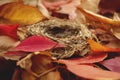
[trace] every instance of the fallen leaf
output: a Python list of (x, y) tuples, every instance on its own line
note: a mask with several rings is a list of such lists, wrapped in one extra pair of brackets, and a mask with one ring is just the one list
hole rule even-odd
[(112, 34), (117, 38), (120, 39), (120, 28), (119, 27), (115, 27), (111, 29)]
[(32, 36), (28, 38), (23, 41), (17, 46), (16, 45), (15, 50), (22, 51), (30, 52), (43, 51), (58, 47), (63, 47), (64, 45), (63, 46), (52, 40), (46, 37), (42, 36)]
[[(16, 68), (13, 74), (12, 79), (13, 80), (35, 80), (37, 79), (33, 76), (35, 75), (32, 75), (29, 73), (21, 69), (17, 68)], [(26, 76), (28, 77), (25, 77)]]
[(120, 14), (115, 12), (113, 16), (113, 20), (115, 20), (120, 21)]
[(43, 5), (42, 0), (22, 0), (25, 5), (28, 5), (37, 7), (45, 17), (49, 18), (50, 16), (50, 14), (46, 7)]
[[(111, 30), (111, 31), (115, 37), (118, 37), (116, 38), (120, 39), (120, 28), (118, 27), (113, 27)], [(113, 20), (120, 21), (120, 14), (118, 13), (114, 13), (113, 18)]]
[(81, 77), (93, 80), (94, 79), (102, 79), (100, 80), (109, 79), (120, 79), (120, 73), (108, 71), (100, 69), (90, 65), (79, 65), (75, 64), (77, 65), (74, 64), (74, 65), (70, 63), (65, 63), (65, 65), (66, 65), (68, 70), (73, 73), (80, 77)]
[(101, 62), (101, 64), (107, 68), (112, 71), (119, 72), (120, 74), (120, 57), (114, 57), (116, 58), (109, 59)]
[(87, 10), (94, 12), (94, 13), (98, 13), (99, 11), (99, 7), (98, 7), (100, 0), (91, 0), (93, 1), (89, 0), (81, 0), (81, 2), (80, 7)]
[(100, 54), (95, 54), (89, 55), (85, 57), (76, 58), (65, 60), (60, 60), (57, 62), (62, 63), (68, 63), (66, 62), (73, 64), (81, 64), (92, 63), (96, 63), (102, 61), (107, 57), (107, 53), (98, 53)]
[(42, 14), (38, 9), (38, 8), (32, 6), (24, 5), (23, 3), (17, 2), (12, 2), (10, 3), (5, 4), (1, 6), (0, 7), (0, 15), (1, 19), (4, 19), (10, 22), (11, 23), (16, 23), (28, 25), (26, 24), (32, 24), (42, 20), (45, 18)]
[(5, 53), (4, 52), (3, 57), (8, 60), (13, 60), (18, 61), (23, 57), (25, 57), (28, 53), (20, 51), (9, 51)]
[(10, 25), (4, 24), (0, 24), (0, 35), (5, 35), (15, 39), (18, 39), (17, 32), (18, 26), (20, 25), (16, 24)]
[[(51, 62), (53, 61), (50, 56), (46, 55), (44, 53), (42, 54), (30, 54), (24, 58), (20, 60), (17, 64), (18, 65), (22, 68), (26, 70), (22, 71), (22, 73), (19, 73), (19, 71), (16, 72), (13, 77), (14, 79), (12, 80), (18, 80), (18, 78), (21, 78), (23, 80), (30, 80), (28, 79), (32, 80), (30, 79), (34, 80), (38, 79), (36, 80), (61, 80), (60, 74), (56, 68), (56, 67), (53, 66)], [(21, 75), (21, 76), (18, 75), (22, 74)], [(29, 77), (26, 77), (27, 76)]]
[(2, 50), (3, 52), (8, 50), (16, 46), (17, 44), (19, 42), (10, 37), (6, 36), (0, 36), (0, 51), (2, 55)]
[(89, 44), (92, 51), (95, 52), (120, 52), (120, 48), (111, 48), (103, 45), (99, 43), (94, 41), (95, 40), (88, 39), (90, 40), (87, 40)]
[(71, 2), (67, 4), (61, 5), (61, 8), (58, 12), (62, 13), (67, 14), (69, 15), (69, 19), (75, 19), (77, 17), (77, 13), (76, 12), (77, 8), (80, 4), (80, 0), (72, 0)]
[(72, 1), (73, 0), (60, 0), (52, 1), (42, 0), (42, 2), (45, 6), (47, 8), (51, 10), (55, 10), (60, 8), (60, 6), (68, 3)]
[(120, 21), (117, 21), (103, 16), (92, 12), (88, 10), (80, 8), (79, 6), (78, 9), (79, 11), (80, 9), (81, 13), (83, 13), (86, 18), (86, 19), (89, 24), (98, 28), (101, 28), (109, 32), (112, 32), (110, 31), (111, 29), (111, 28), (115, 27), (119, 27), (120, 25)]
[(45, 0), (42, 0), (42, 1), (46, 8), (47, 8), (55, 12), (66, 14), (67, 14), (69, 15), (69, 19), (75, 19), (77, 15), (76, 13), (76, 9), (78, 8), (76, 8), (79, 4), (80, 6), (80, 0), (61, 0), (53, 2), (49, 2)]

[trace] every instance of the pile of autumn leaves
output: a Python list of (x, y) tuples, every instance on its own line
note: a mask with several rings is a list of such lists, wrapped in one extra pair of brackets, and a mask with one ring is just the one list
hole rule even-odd
[[(35, 79), (42, 80), (63, 80), (61, 79), (67, 80), (79, 80), (82, 78), (83, 80), (86, 79), (102, 79), (100, 80), (109, 79), (120, 79), (120, 54), (120, 48), (114, 48), (106, 46), (94, 41), (95, 40), (88, 39), (87, 41), (89, 44), (91, 49), (91, 53), (85, 56), (78, 57), (76, 58), (62, 59), (56, 60), (52, 59), (51, 52), (52, 54), (51, 50), (57, 48), (64, 47), (67, 45), (61, 44), (60, 44), (44, 36), (32, 36), (27, 38), (23, 40), (20, 40), (18, 36), (18, 28), (22, 25), (26, 25), (33, 24), (42, 20), (46, 18), (36, 7), (25, 5), (23, 3), (19, 2), (13, 2), (0, 6), (0, 18), (1, 16), (0, 23), (0, 39), (1, 56), (7, 59), (15, 60), (16, 62), (16, 66), (17, 66), (14, 73), (12, 77), (12, 80), (20, 80), (18, 79), (25, 80), (37, 80)], [(81, 8), (77, 8), (86, 16), (84, 17), (89, 18), (89, 22), (94, 21), (100, 23), (102, 22), (106, 25), (101, 28), (108, 31), (112, 30), (107, 27), (111, 24), (115, 27), (115, 26), (119, 27), (119, 21), (117, 21), (92, 13)], [(72, 79), (70, 75), (68, 79), (67, 78), (63, 78), (63, 73), (61, 69), (66, 70), (67, 70), (67, 74), (70, 72), (79, 77), (81, 78)], [(63, 8), (71, 5), (74, 6), (77, 6), (73, 3), (62, 6), (63, 13), (66, 8)], [(46, 6), (47, 9), (49, 6), (49, 10), (54, 9), (52, 10), (56, 10), (54, 6), (59, 6), (54, 4), (51, 8), (50, 8), (51, 4)], [(69, 14), (69, 19), (72, 19), (76, 16), (70, 15)], [(103, 66), (107, 68), (103, 68), (100, 66), (98, 66), (98, 64)], [(94, 25), (98, 27), (95, 23)], [(94, 17), (96, 18), (91, 18)], [(2, 47), (4, 46), (5, 48)], [(20, 68), (17, 67), (19, 66)]]

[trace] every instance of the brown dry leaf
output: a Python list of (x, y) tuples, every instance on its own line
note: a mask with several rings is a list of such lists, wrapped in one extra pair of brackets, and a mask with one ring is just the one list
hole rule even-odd
[[(60, 74), (57, 70), (56, 67), (55, 67), (50, 63), (53, 61), (49, 55), (48, 57), (49, 51), (47, 55), (46, 53), (48, 52), (40, 52), (40, 55), (39, 53), (31, 54), (30, 54), (17, 63), (17, 65), (19, 65), (22, 69), (20, 70), (17, 69), (15, 73), (14, 72), (13, 80), (19, 80), (21, 78), (23, 80), (61, 80)], [(22, 70), (23, 68), (25, 70)], [(21, 72), (21, 76), (20, 74)]]
[(5, 20), (11, 23), (27, 24), (32, 24), (42, 20), (45, 18), (42, 14), (38, 9), (38, 8), (31, 6), (25, 5), (21, 2), (13, 2), (5, 4), (1, 6), (0, 7), (0, 14), (1, 20), (4, 20), (5, 22)]

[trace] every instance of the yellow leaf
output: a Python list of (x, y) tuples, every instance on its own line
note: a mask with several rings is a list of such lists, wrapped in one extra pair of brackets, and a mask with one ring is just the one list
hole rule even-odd
[(42, 14), (38, 9), (38, 8), (31, 6), (25, 5), (21, 2), (13, 2), (5, 4), (1, 6), (0, 7), (0, 15), (1, 19), (6, 20), (11, 23), (16, 23), (28, 25), (26, 24), (32, 24), (42, 20), (46, 18), (42, 15)]

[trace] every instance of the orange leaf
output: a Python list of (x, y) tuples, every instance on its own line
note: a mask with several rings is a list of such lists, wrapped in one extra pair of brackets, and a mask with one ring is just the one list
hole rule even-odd
[(95, 52), (120, 52), (120, 48), (111, 48), (103, 45), (99, 43), (94, 41), (94, 40), (89, 39), (87, 40), (89, 44), (92, 51)]

